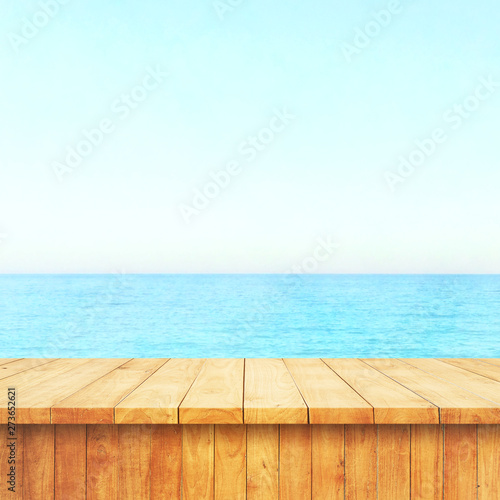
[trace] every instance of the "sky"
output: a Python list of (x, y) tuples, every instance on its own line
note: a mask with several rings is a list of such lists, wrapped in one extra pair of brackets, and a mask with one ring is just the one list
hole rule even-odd
[(500, 12), (496, 0), (465, 1), (373, 0), (358, 2), (323, 1), (205, 0), (107, 0), (0, 0), (0, 273), (500, 273), (500, 149), (497, 144), (500, 121)]

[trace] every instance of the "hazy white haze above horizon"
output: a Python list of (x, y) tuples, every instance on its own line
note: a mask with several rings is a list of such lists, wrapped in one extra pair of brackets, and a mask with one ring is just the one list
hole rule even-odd
[(145, 1), (0, 0), (0, 273), (275, 273), (298, 272), (337, 273), (500, 273), (500, 10), (495, 0), (440, 2), (411, 1), (315, 2), (247, 0)]

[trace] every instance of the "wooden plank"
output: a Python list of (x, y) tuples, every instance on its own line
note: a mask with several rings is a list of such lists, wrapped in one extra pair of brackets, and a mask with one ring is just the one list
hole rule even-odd
[(16, 361), (18, 361), (23, 358), (0, 358), (0, 366), (6, 364)]
[(30, 358), (28, 359), (11, 360), (10, 362), (2, 363), (0, 365), (0, 380), (11, 376), (31, 369), (39, 366), (53, 362), (56, 359), (32, 359)]
[(301, 424), (308, 423), (308, 411), (300, 393), (282, 359), (245, 359), (244, 417), (247, 424), (274, 424), (278, 423)]
[(429, 401), (440, 408), (440, 423), (453, 424), (496, 423), (500, 422), (500, 405), (493, 403), (447, 381), (432, 375), (402, 361), (394, 359), (365, 359), (363, 361)]
[(478, 500), (484, 500), (496, 499), (500, 498), (500, 425), (478, 425), (478, 432)]
[(477, 487), (477, 429), (476, 425), (446, 425), (444, 431), (444, 498), (469, 499), (476, 499)]
[(201, 424), (205, 423), (224, 424), (234, 424), (243, 423), (243, 376), (244, 359), (209, 359), (205, 363), (179, 408), (179, 423)]
[(496, 365), (500, 365), (500, 359), (496, 358), (480, 358), (481, 361), (487, 363)]
[(279, 425), (247, 425), (247, 500), (278, 500), (279, 496)]
[(72, 500), (86, 500), (86, 451), (87, 446), (86, 439), (86, 425), (62, 425), (54, 427), (55, 433), (55, 500), (62, 500), (70, 498)]
[(215, 425), (215, 500), (246, 500), (246, 429), (245, 425)]
[(311, 433), (311, 425), (289, 425), (285, 424), (280, 426), (280, 453), (279, 476), (279, 486), (280, 500), (302, 500), (311, 499), (312, 486), (311, 481), (312, 468), (311, 459), (312, 452)]
[(151, 425), (151, 499), (160, 500), (173, 500), (181, 498), (182, 456), (182, 425)]
[(114, 407), (167, 361), (163, 359), (133, 359), (116, 368), (94, 382), (75, 392), (52, 407), (51, 412), (51, 422), (57, 424), (114, 424)]
[(292, 375), (309, 409), (309, 420), (311, 424), (373, 423), (373, 408), (322, 361), (318, 359), (285, 359), (286, 364)]
[(182, 496), (183, 500), (210, 500), (214, 499), (214, 425), (206, 424), (202, 425), (187, 425), (183, 426), (183, 445), (182, 468), (183, 472), (182, 479)]
[(312, 439), (312, 499), (333, 500), (344, 500), (344, 486), (345, 476), (344, 469), (345, 465), (344, 456), (344, 425), (311, 425)]
[(23, 444), (24, 426), (17, 425), (14, 430), (6, 425), (0, 425), (0, 476), (2, 480), (0, 486), (0, 490), (6, 499), (19, 500), (23, 498)]
[(411, 425), (411, 500), (442, 500), (443, 496), (443, 429), (441, 425)]
[(90, 362), (90, 359), (58, 359), (34, 366), (21, 371), (17, 373), (10, 373), (8, 377), (3, 378), (0, 382), (1, 387), (9, 385), (21, 385), (26, 388), (28, 388), (46, 381), (57, 376), (61, 376), (65, 373), (73, 369)]
[(87, 496), (88, 500), (119, 500), (118, 491), (118, 425), (87, 425)]
[(164, 424), (175, 424), (179, 422), (178, 415), (178, 407), (196, 378), (205, 360), (201, 359), (171, 359), (115, 407), (115, 422), (130, 424), (141, 423)]
[(373, 425), (345, 425), (345, 478), (346, 498), (354, 500), (375, 500), (377, 497), (377, 426)]
[(348, 384), (366, 400), (374, 409), (374, 419), (377, 424), (406, 424), (417, 423), (422, 424), (439, 423), (439, 411), (437, 407), (360, 360), (354, 359), (325, 359), (324, 361)]
[(473, 359), (452, 359), (444, 358), (439, 360), (441, 361), (463, 369), (483, 376), (489, 378), (498, 382), (500, 381), (500, 366), (484, 363), (481, 361)]
[(403, 361), (431, 374), (448, 381), (485, 399), (487, 399), (495, 403), (500, 404), (500, 383), (479, 375), (435, 359), (404, 359)]
[(130, 425), (127, 424), (118, 426), (119, 453), (118, 458), (118, 494), (120, 499), (131, 498), (135, 500), (150, 500), (150, 494), (151, 451), (151, 426), (148, 424), (140, 424)]
[[(41, 365), (10, 376), (0, 380), (0, 423), (7, 423), (7, 388), (13, 387), (18, 389), (17, 407), (22, 406), (24, 402), (24, 398), (26, 393), (47, 381), (56, 379), (58, 377), (62, 377), (68, 372), (91, 361), (87, 359), (63, 359)], [(40, 422), (32, 422), (35, 423), (50, 423), (50, 411), (41, 411)]]
[(410, 425), (378, 425), (378, 497), (388, 500), (401, 500), (410, 499)]
[(40, 499), (47, 500), (54, 499), (54, 425), (26, 425), (23, 430), (24, 434), (24, 468), (23, 497), (31, 499)]
[(28, 389), (20, 387), (19, 393), (18, 416), (18, 422), (27, 424), (31, 423), (46, 422), (50, 422), (50, 408), (75, 392), (103, 376), (127, 361), (118, 359), (94, 359), (67, 372), (62, 376), (54, 377), (42, 383)]

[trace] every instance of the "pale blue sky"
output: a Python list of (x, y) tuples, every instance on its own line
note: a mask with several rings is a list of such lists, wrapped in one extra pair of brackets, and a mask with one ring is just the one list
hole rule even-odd
[[(0, 44), (0, 272), (285, 272), (314, 254), (319, 237), (334, 239), (340, 247), (313, 270), (326, 273), (377, 272), (471, 272), (500, 273), (500, 149), (497, 142), (500, 122), (500, 10), (496, 0), (430, 2), (412, 1), (315, 2), (247, 0), (225, 11), (210, 0), (85, 1), (67, 0), (1, 0)], [(234, 166), (230, 183), (198, 213), (192, 203), (197, 189), (215, 193), (210, 174), (227, 168), (228, 162)], [(429, 141), (437, 129), (442, 140), (414, 171), (397, 172), (401, 156), (420, 158), (415, 141)], [(98, 128), (104, 119), (105, 133), (99, 145), (84, 145), (84, 131)], [(89, 153), (70, 171), (67, 161), (68, 147)]]

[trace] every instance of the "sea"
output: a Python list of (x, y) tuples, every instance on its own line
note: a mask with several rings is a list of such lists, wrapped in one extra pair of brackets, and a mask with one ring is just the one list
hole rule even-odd
[(0, 358), (43, 357), (194, 358), (217, 357), (361, 357), (366, 358), (389, 357), (411, 358), (424, 357), (481, 357), (500, 358), (500, 275), (323, 275), (279, 274), (265, 275), (205, 274), (135, 275), (118, 273), (101, 275), (0, 275)]

